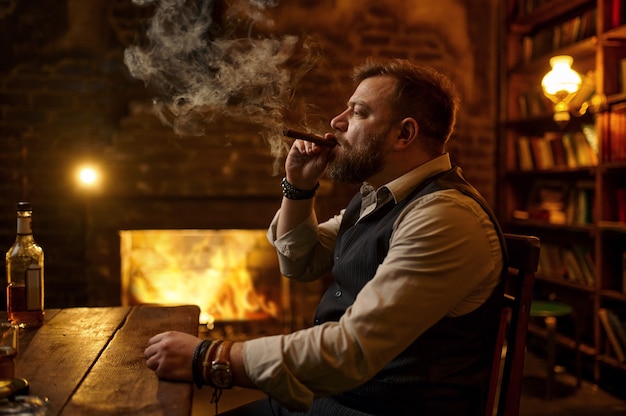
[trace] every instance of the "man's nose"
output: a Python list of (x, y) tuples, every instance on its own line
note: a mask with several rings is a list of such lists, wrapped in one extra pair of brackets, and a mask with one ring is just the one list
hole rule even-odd
[(344, 116), (345, 113), (341, 113), (333, 118), (334, 119), (331, 119), (330, 125), (333, 129), (341, 131), (345, 131), (347, 128), (348, 123), (347, 122), (345, 117)]

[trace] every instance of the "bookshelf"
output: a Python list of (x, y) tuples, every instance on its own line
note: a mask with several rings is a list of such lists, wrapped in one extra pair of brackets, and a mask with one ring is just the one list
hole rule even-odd
[[(504, 229), (509, 232), (536, 235), (541, 238), (541, 257), (535, 292), (536, 298), (553, 299), (571, 304), (576, 311), (585, 376), (621, 397), (626, 397), (626, 364), (623, 326), (626, 321), (626, 0), (507, 0), (502, 49), (501, 98), (497, 210)], [(557, 55), (573, 56), (573, 68), (584, 77), (582, 92), (573, 101), (570, 121), (558, 124), (553, 117), (553, 103), (544, 96), (541, 89), (541, 79), (550, 69), (549, 59)], [(576, 347), (574, 326), (559, 325), (557, 339), (560, 356), (568, 363)], [(533, 321), (528, 330), (534, 336), (545, 337), (545, 328)], [(592, 102), (591, 111), (577, 112), (582, 102)], [(606, 328), (610, 321), (615, 327)]]

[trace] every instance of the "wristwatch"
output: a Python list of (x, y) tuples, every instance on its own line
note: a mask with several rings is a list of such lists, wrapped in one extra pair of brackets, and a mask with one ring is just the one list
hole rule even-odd
[(218, 347), (215, 360), (212, 361), (209, 377), (210, 378), (210, 382), (215, 388), (222, 389), (232, 388), (233, 380), (230, 364), (230, 352), (233, 342), (231, 341), (223, 341)]

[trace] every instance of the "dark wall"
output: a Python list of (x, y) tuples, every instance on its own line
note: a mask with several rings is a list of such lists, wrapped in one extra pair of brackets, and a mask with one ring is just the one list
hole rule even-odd
[[(218, 117), (203, 126), (205, 133), (198, 137), (176, 135), (153, 114), (152, 99), (158, 91), (131, 76), (123, 60), (124, 49), (141, 42), (154, 8), (136, 6), (128, 0), (33, 0), (2, 2), (0, 18), (0, 247), (8, 249), (15, 237), (15, 202), (26, 199), (33, 203), (35, 239), (44, 247), (46, 258), (46, 302), (48, 307), (119, 304), (119, 229), (176, 228), (265, 228), (280, 203), (281, 160), (269, 149), (267, 125), (245, 121), (245, 117)], [(271, 19), (261, 19), (253, 28), (265, 36), (298, 35), (300, 42), (288, 64), (293, 78), (302, 77), (293, 87), (296, 99), (284, 110), (287, 123), (324, 131), (331, 117), (343, 108), (352, 88), (349, 78), (352, 65), (371, 55), (405, 57), (438, 66), (456, 80), (463, 97), (463, 106), (450, 152), (469, 178), (489, 199), (493, 200), (496, 103), (496, 0), (489, 3), (477, 0), (366, 1), (357, 8), (348, 0), (299, 1), (286, 1), (266, 13)], [(320, 190), (319, 218), (326, 218), (343, 207), (356, 188), (325, 183)], [(86, 192), (75, 185), (74, 166), (87, 159), (100, 164), (105, 182), (97, 192)], [(297, 72), (306, 56), (317, 56), (306, 72)]]

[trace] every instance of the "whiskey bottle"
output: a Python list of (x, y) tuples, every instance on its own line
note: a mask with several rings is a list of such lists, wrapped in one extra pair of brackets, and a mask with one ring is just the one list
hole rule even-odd
[(17, 207), (17, 235), (14, 243), (6, 254), (7, 282), (7, 313), (10, 321), (23, 327), (34, 327), (42, 325), (44, 314), (44, 256), (42, 248), (34, 241), (31, 224), (32, 218), (32, 210), (30, 202), (18, 202)]

